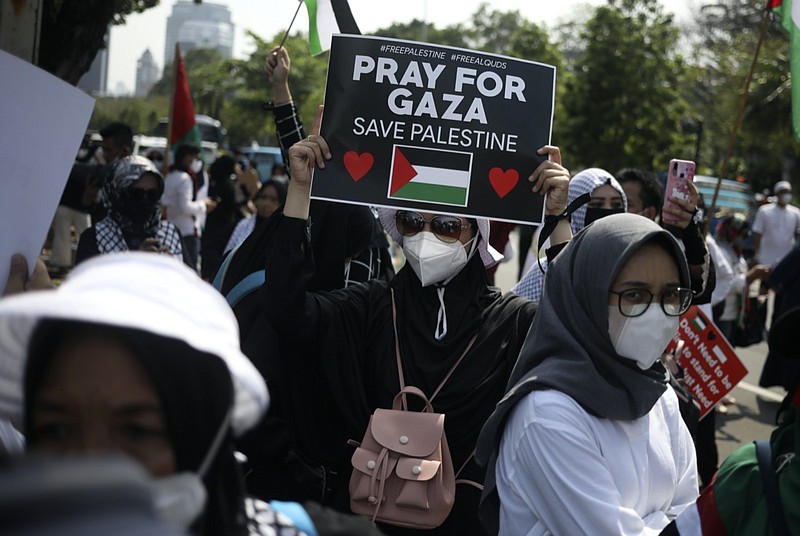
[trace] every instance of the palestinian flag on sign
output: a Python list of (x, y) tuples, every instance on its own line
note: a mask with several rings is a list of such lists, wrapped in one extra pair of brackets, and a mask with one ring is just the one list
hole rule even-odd
[(472, 153), (407, 146), (394, 145), (389, 186), (389, 198), (464, 207), (468, 205), (472, 160)]
[(333, 35), (339, 33), (361, 35), (360, 30), (352, 14), (347, 0), (304, 0), (307, 8), (309, 21), (309, 44), (312, 55), (317, 55), (330, 49)]
[(175, 70), (173, 96), (171, 105), (169, 145), (174, 152), (180, 144), (191, 143), (201, 147), (201, 136), (195, 121), (195, 112), (190, 92), (185, 68), (179, 47), (176, 43), (174, 64)]
[(705, 322), (701, 319), (699, 315), (692, 320), (692, 322), (695, 326), (695, 330), (699, 333), (702, 334), (705, 330), (707, 326), (706, 326)]
[(800, 141), (800, 5), (793, 5), (794, 0), (768, 0), (767, 8), (778, 16), (785, 31), (789, 33), (790, 39), (790, 66), (792, 82), (791, 88), (792, 102), (792, 125), (795, 139)]

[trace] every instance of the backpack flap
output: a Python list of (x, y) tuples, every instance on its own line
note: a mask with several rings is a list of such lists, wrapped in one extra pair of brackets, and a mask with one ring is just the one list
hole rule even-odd
[(400, 458), (397, 463), (395, 471), (397, 476), (405, 480), (418, 481), (427, 481), (433, 478), (441, 468), (441, 461), (435, 460), (408, 458)]
[(444, 414), (376, 409), (371, 419), (370, 430), (375, 441), (381, 446), (397, 453), (402, 456), (416, 458), (426, 458), (439, 447), (444, 429)]

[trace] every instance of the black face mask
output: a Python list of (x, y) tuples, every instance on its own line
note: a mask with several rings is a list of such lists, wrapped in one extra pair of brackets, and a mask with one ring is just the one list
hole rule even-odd
[(117, 204), (117, 211), (125, 218), (137, 226), (144, 226), (153, 219), (158, 210), (158, 196), (155, 190), (151, 192), (143, 190), (129, 189), (121, 194)]
[(600, 207), (587, 207), (587, 208), (584, 220), (584, 227), (587, 226), (597, 220), (610, 215), (623, 213), (626, 211), (622, 208), (613, 208), (609, 209)]

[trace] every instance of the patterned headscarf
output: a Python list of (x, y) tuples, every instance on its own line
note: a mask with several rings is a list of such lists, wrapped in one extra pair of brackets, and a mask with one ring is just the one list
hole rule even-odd
[[(615, 178), (608, 172), (600, 168), (588, 168), (575, 175), (570, 181), (568, 195), (568, 204), (585, 194), (590, 193), (599, 187), (609, 183), (621, 196), (623, 200), (623, 207), (627, 212), (627, 199), (621, 186)], [(523, 277), (512, 290), (514, 294), (537, 302), (541, 299), (544, 282), (544, 274), (535, 264)], [(570, 225), (574, 236), (583, 228), (588, 205), (584, 204), (572, 213)], [(542, 268), (547, 271), (547, 259), (541, 259)]]
[(146, 173), (150, 173), (156, 180), (159, 199), (164, 192), (164, 180), (162, 175), (149, 159), (136, 155), (123, 157), (113, 165), (111, 173), (103, 185), (103, 196), (107, 204), (108, 216), (95, 225), (95, 230), (98, 250), (101, 254), (125, 251), (138, 248), (128, 243), (131, 236), (154, 236), (175, 258), (182, 258), (182, 249), (180, 233), (172, 223), (161, 219), (161, 208), (158, 203), (153, 204), (152, 210), (144, 220), (133, 221), (125, 209), (123, 199), (127, 190)]
[(134, 223), (124, 211), (120, 210), (122, 206), (121, 200), (125, 191), (129, 188), (146, 173), (152, 174), (156, 179), (160, 199), (164, 189), (164, 180), (162, 175), (149, 159), (138, 155), (131, 155), (121, 159), (114, 164), (108, 177), (103, 186), (103, 194), (108, 203), (109, 217), (117, 223), (124, 233), (133, 232), (154, 232), (158, 227), (161, 217), (160, 207), (156, 204), (153, 209), (152, 213), (144, 223)]

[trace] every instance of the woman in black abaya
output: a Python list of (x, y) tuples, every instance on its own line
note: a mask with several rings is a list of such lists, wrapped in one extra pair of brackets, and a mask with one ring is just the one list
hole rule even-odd
[[(276, 236), (266, 253), (267, 282), (259, 291), (259, 299), (281, 339), (281, 348), (290, 348), (293, 359), (282, 359), (284, 387), (293, 439), (307, 463), (325, 467), (328, 502), (345, 511), (350, 506), (347, 489), (352, 451), (347, 439), (361, 440), (373, 410), (390, 407), (400, 387), (396, 362), (393, 307), (397, 310), (396, 328), (406, 384), (416, 386), (429, 397), (474, 338), (474, 342), (434, 401), (434, 410), (446, 414), (446, 432), (455, 470), (467, 463), (459, 478), (482, 482), (483, 472), (471, 459), (479, 431), (502, 394), (536, 309), (533, 303), (489, 287), (485, 269), (501, 257), (488, 246), (488, 221), (403, 211), (385, 211), (381, 218), (387, 231), (402, 245), (408, 262), (390, 283), (374, 280), (333, 292), (307, 293), (306, 282), (315, 267), (307, 243), (309, 232), (308, 211), (311, 170), (331, 157), (326, 143), (314, 128), (312, 136), (294, 145), (289, 152), (292, 179), (283, 214), (278, 215)], [(548, 215), (559, 215), (565, 211), (569, 173), (560, 163), (560, 153), (556, 147), (545, 147), (540, 152), (550, 157), (531, 176), (534, 192), (548, 193), (546, 209)], [(480, 492), (475, 488), (459, 485), (453, 511), (443, 525), (425, 534), (482, 534), (476, 511)], [(565, 219), (556, 225), (551, 242), (559, 245), (571, 236)], [(418, 531), (382, 525), (386, 534), (410, 534)]]

